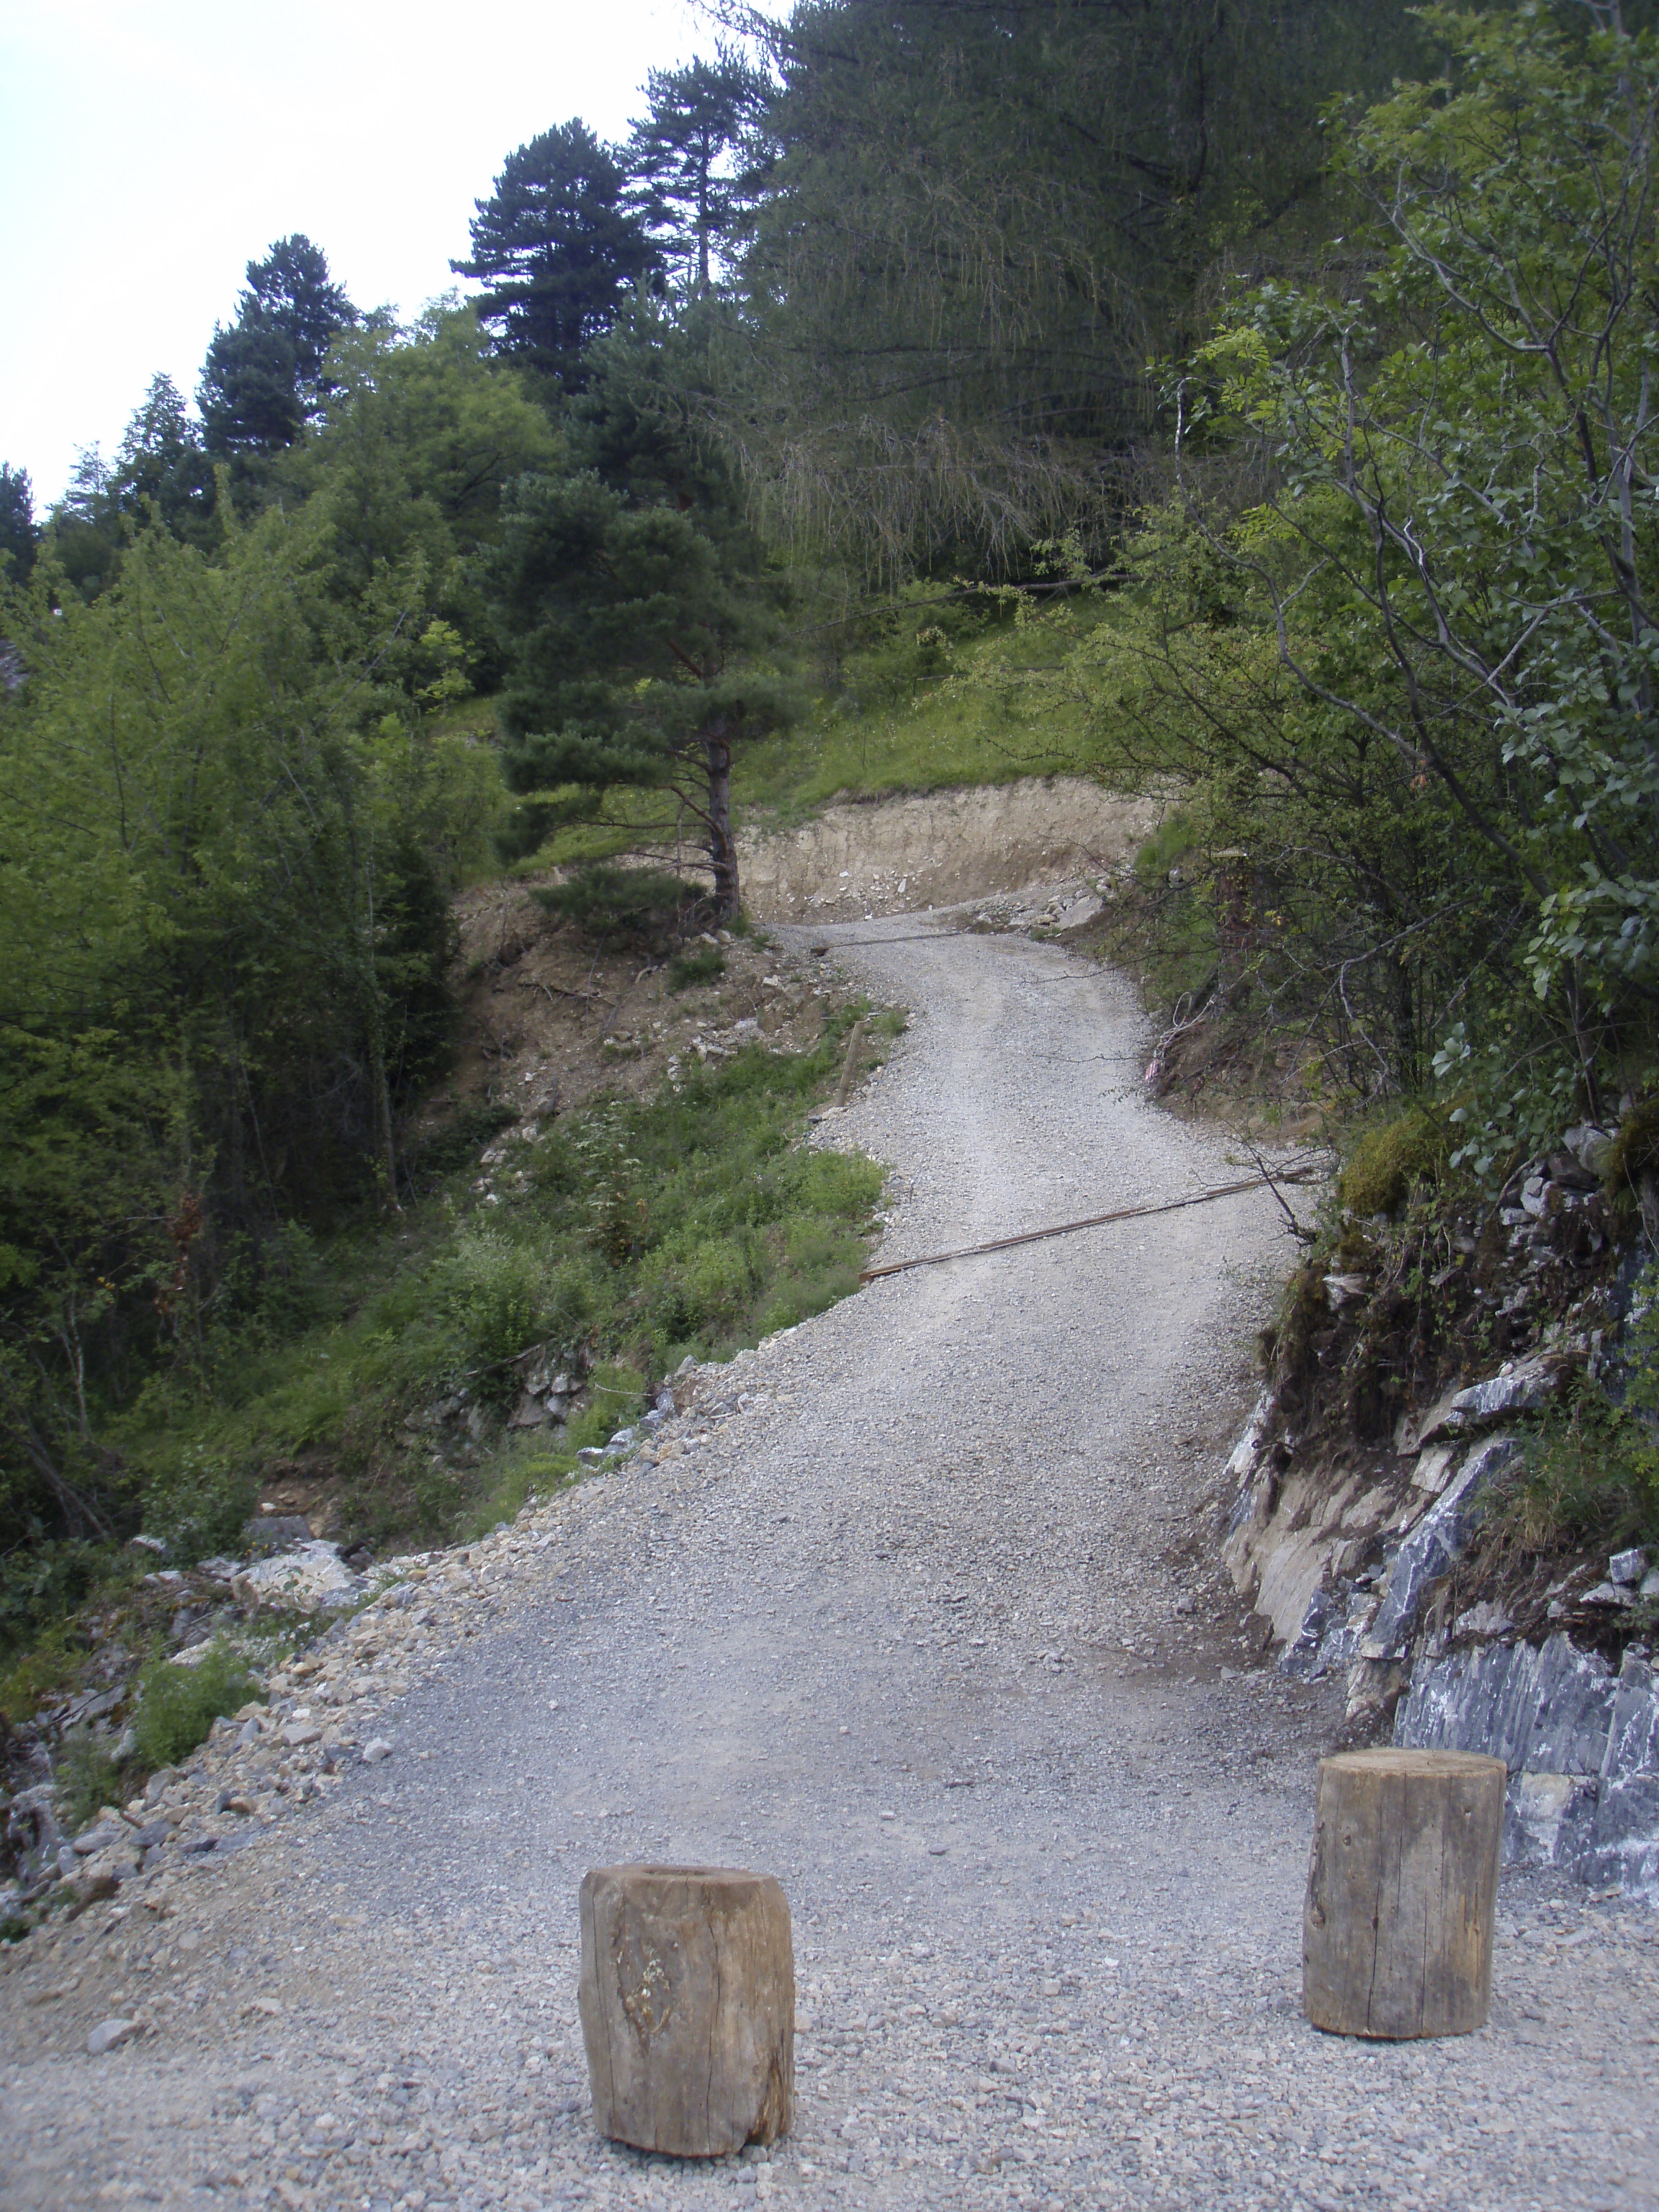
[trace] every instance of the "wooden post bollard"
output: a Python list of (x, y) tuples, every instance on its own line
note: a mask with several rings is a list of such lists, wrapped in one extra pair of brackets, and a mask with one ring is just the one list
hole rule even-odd
[(1381, 1749), (1334, 1756), (1320, 1761), (1316, 1826), (1304, 1914), (1304, 2008), (1314, 2026), (1333, 2033), (1390, 2039), (1468, 2033), (1486, 2025), (1490, 2001), (1494, 1914), (1507, 1771), (1501, 1759), (1452, 1752)]
[(861, 1017), (854, 1022), (849, 1033), (844, 1064), (833, 1103), (836, 1109), (845, 1109), (857, 1070), (866, 1029), (865, 1019)]
[(793, 2118), (795, 1990), (790, 1917), (781, 1887), (773, 1877), (732, 1869), (635, 1865), (592, 1869), (580, 1890), (581, 1972), (579, 2003), (598, 2126), (604, 2135), (641, 2148), (686, 2156), (720, 2156), (752, 2142), (769, 2144), (787, 2131)]

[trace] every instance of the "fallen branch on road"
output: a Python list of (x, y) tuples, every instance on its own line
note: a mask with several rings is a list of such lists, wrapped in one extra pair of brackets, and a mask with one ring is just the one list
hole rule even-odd
[(1170, 1201), (1122, 1208), (967, 1247), (884, 1264), (860, 1271), (860, 1284), (918, 1268), (989, 1254), (1124, 1220), (1171, 1212), (1256, 1189), (1277, 1188), (1277, 1185), (1314, 1181), (1322, 1171), (1315, 1166), (1285, 1170), (1275, 1178), (1261, 1175)]

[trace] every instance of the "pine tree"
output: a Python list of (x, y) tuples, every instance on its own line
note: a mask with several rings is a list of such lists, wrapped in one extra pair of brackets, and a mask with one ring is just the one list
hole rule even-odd
[(455, 273), (479, 281), (486, 287), (476, 304), (479, 319), (497, 333), (497, 349), (546, 375), (564, 392), (581, 389), (585, 349), (615, 325), (632, 290), (658, 273), (660, 258), (641, 217), (628, 205), (627, 179), (615, 155), (577, 118), (522, 144), (508, 156), (490, 198), (475, 203), (471, 258), (449, 264)]
[(199, 428), (190, 419), (184, 398), (168, 376), (158, 374), (127, 426), (110, 474), (109, 491), (120, 511), (141, 518), (153, 507), (173, 535), (197, 536), (212, 513), (214, 491), (211, 465)]
[(617, 787), (669, 790), (704, 827), (718, 912), (735, 914), (741, 895), (729, 797), (733, 750), (788, 720), (791, 689), (769, 657), (777, 592), (728, 471), (686, 419), (667, 333), (618, 332), (590, 357), (591, 388), (571, 414), (574, 459), (592, 464), (567, 477), (526, 476), (509, 492), (489, 581), (510, 672), (504, 707), (507, 781), (530, 802), (520, 810), (517, 842), (530, 850), (558, 814), (550, 795), (559, 787), (577, 792), (573, 812)]
[(700, 58), (679, 70), (651, 70), (645, 87), (650, 112), (635, 122), (625, 154), (640, 204), (667, 258), (683, 270), (689, 289), (707, 293), (715, 264), (754, 188), (755, 178), (742, 159), (746, 142), (765, 110), (769, 92), (768, 78), (739, 53), (722, 45), (712, 63)]
[[(9, 556), (9, 576), (15, 584), (25, 581), (32, 571), (40, 540), (40, 529), (34, 520), (32, 485), (27, 471), (0, 462), (0, 564)], [(0, 566), (0, 575), (7, 573), (3, 566)]]
[(336, 334), (356, 323), (358, 314), (342, 288), (331, 281), (325, 254), (301, 234), (276, 241), (265, 260), (246, 264), (247, 286), (238, 301), (237, 319), (228, 330), (217, 325), (208, 351), (198, 395), (209, 453), (245, 461), (264, 461), (290, 446), (320, 410), (326, 389), (325, 362)]

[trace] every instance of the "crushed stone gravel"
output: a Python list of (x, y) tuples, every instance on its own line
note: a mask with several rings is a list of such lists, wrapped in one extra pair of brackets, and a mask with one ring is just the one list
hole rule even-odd
[[(1285, 2207), (1637, 2208), (1658, 2204), (1652, 2100), (1659, 1917), (1542, 1877), (1504, 1878), (1492, 2024), (1459, 2042), (1374, 2046), (1319, 2036), (1298, 2009), (1299, 1931), (1315, 1759), (1336, 1717), (1322, 1697), (1257, 1668), (1211, 1561), (1220, 1462), (1249, 1397), (1248, 1346), (1290, 1255), (1267, 1194), (891, 1279), (715, 1371), (650, 1448), (462, 1554), (437, 1555), (337, 1638), (333, 1673), (286, 1678), (270, 1729), (229, 1729), (157, 1798), (188, 1839), (223, 1835), (10, 1953), (0, 1980), (0, 2205), (124, 2203), (416, 2212), (775, 2203), (842, 2208)], [(888, 1258), (1225, 1180), (1225, 1144), (1144, 1103), (1133, 1061), (1146, 1041), (1127, 986), (1109, 975), (1054, 993), (1067, 956), (1009, 937), (857, 945), (857, 927), (830, 933), (838, 958), (914, 1016), (889, 1066), (817, 1139), (867, 1147), (894, 1168)], [(637, 2155), (593, 2134), (576, 2020), (577, 1884), (588, 1865), (642, 1858), (748, 1863), (780, 1875), (793, 1911), (799, 1987), (797, 2129), (771, 2152), (697, 2166)]]

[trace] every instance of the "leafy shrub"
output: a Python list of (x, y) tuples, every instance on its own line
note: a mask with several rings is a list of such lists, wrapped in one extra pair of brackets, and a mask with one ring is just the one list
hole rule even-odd
[(250, 1470), (228, 1464), (199, 1449), (193, 1449), (152, 1478), (144, 1500), (145, 1531), (161, 1539), (172, 1560), (191, 1562), (221, 1553), (240, 1551), (242, 1530), (254, 1504), (255, 1480)]
[(1443, 1132), (1436, 1118), (1422, 1107), (1413, 1107), (1389, 1121), (1369, 1129), (1360, 1139), (1340, 1176), (1338, 1188), (1341, 1202), (1362, 1218), (1394, 1212), (1405, 1200), (1416, 1183), (1437, 1178), (1445, 1162), (1447, 1146)]
[(113, 1564), (113, 1548), (76, 1539), (45, 1540), (33, 1547), (0, 1557), (0, 1652), (27, 1643), (50, 1621), (62, 1618), (78, 1604)]
[(542, 1334), (545, 1308), (545, 1267), (539, 1254), (492, 1228), (464, 1232), (447, 1265), (447, 1309), (470, 1359), (487, 1364), (512, 1358)]
[(1529, 1450), (1527, 1474), (1505, 1516), (1510, 1534), (1529, 1552), (1546, 1552), (1557, 1539), (1573, 1539), (1615, 1549), (1627, 1543), (1659, 1544), (1659, 1457), (1651, 1432), (1633, 1407), (1613, 1407), (1595, 1383), (1585, 1383), (1541, 1429)]
[(710, 983), (726, 972), (725, 957), (719, 947), (700, 946), (693, 950), (675, 954), (669, 962), (667, 975), (668, 988), (672, 992), (679, 993), (689, 988)]
[(121, 1773), (109, 1738), (85, 1728), (71, 1729), (64, 1735), (53, 1768), (57, 1789), (57, 1816), (64, 1831), (71, 1836), (88, 1824), (105, 1804), (118, 1802), (122, 1786)]
[(659, 872), (590, 863), (574, 869), (566, 882), (555, 887), (536, 889), (532, 895), (549, 911), (571, 921), (587, 937), (634, 942), (652, 946), (663, 946), (679, 931), (688, 913), (697, 906), (704, 896), (697, 885)]
[(1170, 868), (1186, 858), (1194, 848), (1201, 834), (1191, 812), (1184, 808), (1172, 809), (1139, 850), (1133, 863), (1135, 874), (1141, 883), (1150, 886), (1167, 878)]
[(514, 1125), (518, 1116), (513, 1109), (492, 1104), (460, 1107), (443, 1127), (406, 1152), (403, 1164), (405, 1176), (416, 1185), (471, 1166), (481, 1149), (502, 1131)]
[(134, 1720), (137, 1759), (148, 1771), (177, 1763), (205, 1740), (216, 1717), (232, 1713), (258, 1693), (245, 1660), (225, 1646), (216, 1644), (201, 1662), (186, 1668), (160, 1658), (143, 1669), (139, 1680), (139, 1702)]
[(630, 1148), (632, 1133), (628, 1109), (618, 1103), (590, 1117), (574, 1142), (586, 1181), (591, 1240), (612, 1264), (619, 1266), (636, 1254), (644, 1242), (650, 1207), (641, 1185), (641, 1161)]
[(800, 1158), (793, 1179), (793, 1194), (797, 1204), (805, 1210), (848, 1221), (861, 1221), (878, 1201), (884, 1180), (884, 1171), (878, 1164), (860, 1155), (825, 1150), (809, 1152)]

